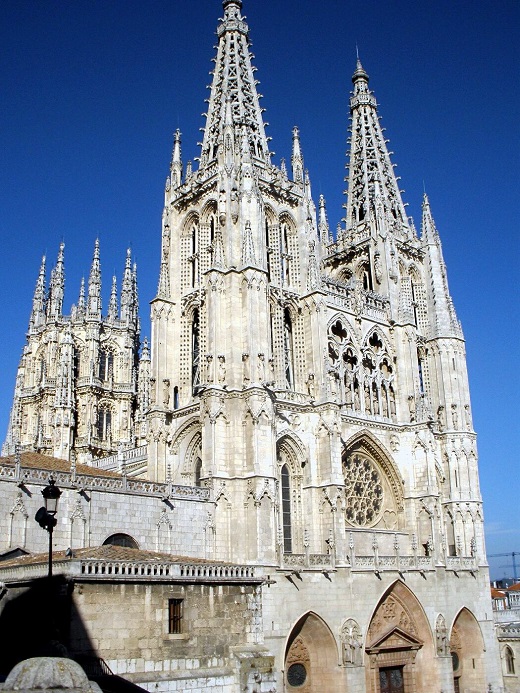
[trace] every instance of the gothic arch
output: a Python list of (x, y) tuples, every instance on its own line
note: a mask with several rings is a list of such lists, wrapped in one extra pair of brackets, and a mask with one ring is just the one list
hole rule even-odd
[(181, 475), (183, 479), (193, 485), (200, 485), (200, 475), (202, 467), (202, 437), (200, 431), (196, 431), (187, 444), (183, 457)]
[(217, 200), (212, 198), (207, 200), (204, 205), (200, 213), (200, 223), (207, 223), (210, 221), (211, 215), (217, 213)]
[(405, 689), (419, 693), (429, 693), (440, 688), (438, 678), (433, 634), (427, 617), (421, 604), (413, 592), (400, 580), (396, 580), (383, 593), (374, 609), (367, 632), (365, 647), (366, 687), (367, 693), (378, 693), (386, 677), (393, 672), (402, 680)]
[(387, 337), (384, 332), (379, 326), (375, 325), (366, 333), (363, 339), (362, 348), (365, 349), (369, 349), (376, 354), (374, 347), (370, 343), (370, 341), (373, 337), (375, 333), (377, 336), (381, 341), (382, 345), (377, 353), (381, 354), (385, 352), (390, 356), (393, 354), (393, 350), (391, 346)]
[(338, 666), (339, 659), (337, 643), (331, 630), (325, 621), (312, 610), (302, 615), (293, 626), (285, 644), (284, 665), (285, 690), (289, 692), (308, 693), (334, 693), (339, 690), (343, 690), (345, 686), (343, 670)]
[(264, 206), (264, 213), (265, 221), (270, 225), (272, 225), (276, 223), (276, 214), (272, 207), (270, 205), (266, 204)]
[(294, 218), (290, 212), (286, 210), (279, 213), (279, 224), (286, 223), (288, 226), (288, 232), (294, 233), (297, 227), (296, 222)]
[(171, 449), (174, 454), (178, 453), (181, 443), (185, 437), (191, 434), (200, 433), (201, 429), (201, 424), (198, 416), (193, 416), (179, 428), (172, 438), (170, 444)]
[(286, 452), (291, 461), (292, 466), (291, 471), (294, 473), (302, 473), (302, 469), (306, 464), (308, 460), (308, 455), (306, 447), (298, 436), (292, 431), (288, 429), (283, 429), (278, 436), (276, 444), (278, 450)]
[(460, 690), (482, 690), (485, 686), (485, 673), (483, 664), (485, 647), (480, 625), (472, 612), (466, 607), (462, 607), (454, 619), (450, 633), (450, 649), (452, 656), (454, 679), (458, 679), (457, 683)]
[(186, 216), (182, 225), (182, 229), (181, 234), (183, 236), (187, 236), (191, 235), (193, 224), (199, 224), (200, 220), (198, 211), (191, 210)]
[(399, 512), (402, 512), (404, 506), (403, 491), (404, 482), (389, 452), (373, 435), (369, 430), (363, 429), (352, 436), (346, 441), (342, 441), (343, 452), (349, 452), (359, 450), (363, 450), (370, 456), (376, 460), (386, 475), (393, 491)]
[(303, 552), (303, 521), (302, 492), (303, 468), (307, 459), (303, 445), (292, 433), (286, 432), (276, 442), (276, 476), (278, 480), (278, 491), (279, 495), (278, 528), (282, 538), (281, 551), (285, 554)]

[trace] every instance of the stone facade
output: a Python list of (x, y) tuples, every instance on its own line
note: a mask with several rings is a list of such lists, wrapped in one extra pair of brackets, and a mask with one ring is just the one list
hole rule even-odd
[[(352, 80), (350, 154), (346, 219), (332, 234), (323, 198), (315, 206), (298, 129), (293, 129), (291, 167), (272, 163), (249, 51), (249, 29), (241, 13), (241, 0), (225, 0), (199, 166), (182, 164), (180, 131), (176, 133), (169, 174), (166, 181), (158, 291), (151, 304), (152, 334), (150, 360), (140, 386), (138, 443), (146, 441), (146, 456), (132, 467), (130, 450), (97, 462), (98, 469), (123, 471), (120, 490), (106, 489), (105, 508), (112, 507), (120, 491), (122, 506), (112, 512), (92, 503), (82, 511), (90, 528), (84, 543), (92, 546), (120, 526), (143, 549), (159, 549), (158, 537), (168, 535), (160, 550), (254, 567), (263, 581), (257, 643), (274, 657), (275, 690), (381, 692), (391, 679), (394, 691), (500, 691), (502, 682), (489, 593), (475, 433), (473, 429), (463, 334), (450, 296), (440, 238), (425, 195), (420, 235), (406, 214), (366, 72), (358, 60)], [(144, 668), (162, 660), (161, 646), (142, 643), (132, 646)], [(184, 499), (187, 514), (176, 511), (183, 487), (202, 495)], [(61, 549), (72, 517), (70, 500), (59, 538)], [(174, 513), (186, 529), (163, 534)], [(120, 603), (121, 589), (102, 588), (109, 602)], [(101, 643), (106, 629), (91, 612), (86, 620), (97, 625)], [(84, 507), (71, 483), (68, 497)], [(143, 492), (132, 492), (131, 483), (143, 483)], [(11, 496), (16, 493), (12, 479), (6, 478)], [(240, 644), (248, 644), (246, 628)], [(235, 690), (229, 681), (222, 690)]]
[[(112, 279), (111, 297), (106, 315), (102, 315), (100, 249), (96, 241), (87, 290), (82, 280), (77, 306), (73, 304), (70, 315), (63, 315), (65, 276), (64, 243), (60, 245), (56, 266), (52, 269), (48, 290), (46, 284), (46, 258), (43, 258), (35, 290), (25, 346), (18, 370), (8, 431), (2, 454), (13, 454), (17, 445), (22, 450), (32, 450), (59, 458), (86, 462), (115, 453), (120, 449), (134, 448), (139, 441), (141, 420), (146, 409), (149, 378), (149, 359), (146, 343), (139, 360), (139, 327), (136, 267), (132, 265), (130, 251), (127, 252), (120, 296), (118, 300), (116, 277)], [(139, 375), (143, 386), (139, 389)]]

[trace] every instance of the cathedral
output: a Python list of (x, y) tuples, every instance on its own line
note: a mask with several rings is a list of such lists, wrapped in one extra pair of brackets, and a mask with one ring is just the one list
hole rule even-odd
[[(164, 193), (158, 290), (151, 303), (152, 340), (140, 343), (136, 270), (128, 250), (119, 295), (115, 276), (106, 313), (101, 310), (100, 247), (96, 241), (90, 275), (69, 315), (63, 315), (64, 244), (46, 286), (45, 259), (37, 279), (25, 348), (19, 366), (0, 479), (15, 502), (13, 469), (45, 467), (47, 458), (65, 461), (58, 483), (64, 490), (66, 526), (56, 528), (57, 549), (84, 549), (105, 543), (108, 534), (127, 537), (127, 546), (215, 566), (241, 566), (232, 584), (247, 583), (248, 645), (258, 665), (254, 677), (244, 678), (244, 661), (218, 690), (384, 693), (501, 691), (500, 667), (492, 619), (478, 471), (463, 334), (450, 295), (440, 238), (426, 194), (419, 233), (406, 213), (367, 74), (359, 59), (352, 76), (347, 209), (342, 225), (330, 229), (324, 196), (314, 201), (298, 128), (293, 128), (291, 165), (273, 163), (259, 100), (241, 0), (225, 0), (198, 166), (183, 165), (180, 134), (177, 130)], [(149, 690), (182, 690), (167, 673), (187, 655), (174, 638), (170, 655), (149, 654), (156, 667), (148, 679), (134, 667), (140, 656), (99, 653), (123, 675), (130, 671)], [(114, 500), (106, 499), (107, 515), (93, 509), (71, 480), (79, 475), (112, 475), (135, 508), (131, 518), (119, 516)], [(210, 690), (225, 666), (233, 672), (233, 642), (217, 668), (193, 647), (190, 690)], [(45, 550), (44, 536), (30, 540), (41, 529), (16, 530), (19, 512), (6, 506), (10, 521), (1, 549)], [(169, 599), (171, 619), (179, 618), (177, 597)], [(170, 519), (182, 506), (184, 526)], [(37, 487), (45, 476), (27, 476)]]

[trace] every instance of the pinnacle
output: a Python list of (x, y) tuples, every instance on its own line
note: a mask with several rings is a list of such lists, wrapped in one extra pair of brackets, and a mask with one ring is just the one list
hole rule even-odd
[(352, 82), (354, 83), (360, 79), (364, 79), (367, 83), (369, 79), (368, 73), (364, 69), (360, 60), (358, 56), (356, 64), (356, 69), (352, 77)]

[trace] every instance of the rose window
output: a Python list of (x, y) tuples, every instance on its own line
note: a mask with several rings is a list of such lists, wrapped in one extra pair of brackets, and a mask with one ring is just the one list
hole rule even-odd
[(344, 460), (344, 468), (346, 492), (346, 518), (349, 524), (360, 526), (371, 526), (379, 519), (383, 505), (383, 489), (379, 472), (374, 465), (368, 458), (358, 455), (354, 455)]

